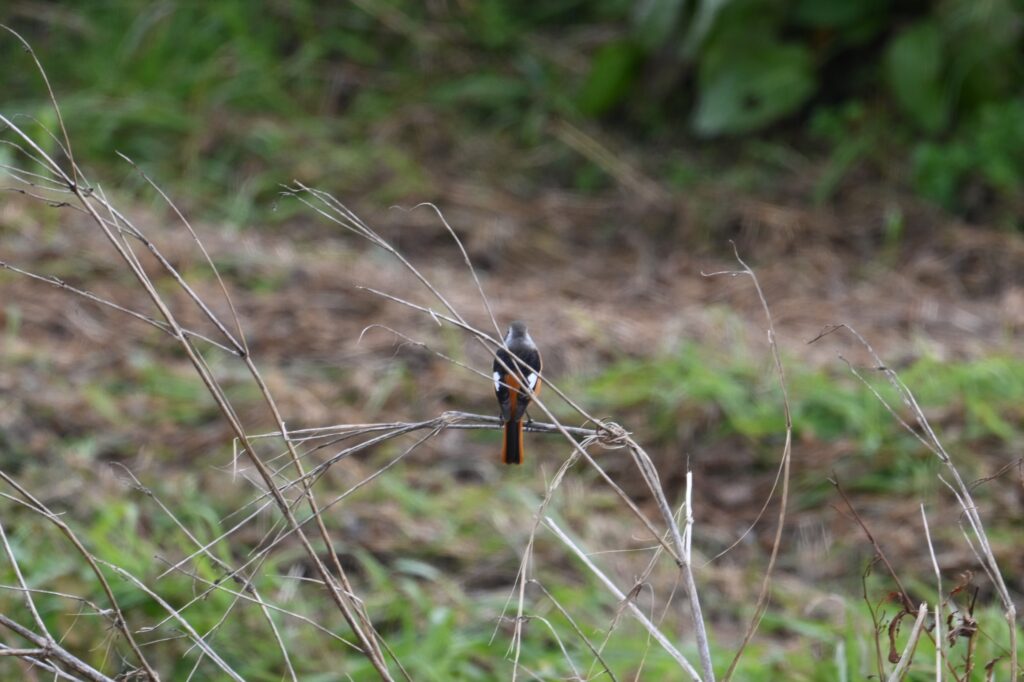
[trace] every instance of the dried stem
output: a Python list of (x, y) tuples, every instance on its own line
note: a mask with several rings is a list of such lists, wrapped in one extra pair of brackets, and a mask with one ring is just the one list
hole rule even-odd
[(927, 603), (921, 603), (917, 612), (917, 617), (903, 652), (895, 668), (887, 679), (887, 682), (900, 682), (906, 674), (913, 659), (917, 644), (922, 633), (925, 621), (928, 614), (928, 608)]
[[(723, 679), (727, 682), (732, 678), (742, 654), (753, 637), (767, 608), (771, 594), (772, 576), (781, 546), (787, 515), (791, 462), (793, 422), (785, 373), (780, 354), (773, 320), (767, 300), (756, 274), (741, 258), (735, 243), (732, 243), (734, 255), (743, 270), (709, 273), (704, 276), (716, 276), (721, 275), (738, 276), (742, 275), (750, 277), (763, 310), (767, 325), (767, 340), (776, 372), (783, 401), (783, 410), (785, 422), (785, 437), (780, 464), (780, 473), (776, 480), (776, 484), (780, 477), (782, 486), (777, 523), (771, 551), (754, 611), (740, 647), (736, 653)], [(774, 484), (768, 499), (774, 495), (775, 489)]]
[(926, 541), (936, 578), (937, 594), (935, 613), (934, 635), (936, 654), (935, 682), (942, 682), (942, 667), (944, 656), (945, 641), (942, 631), (942, 615), (941, 610), (943, 598), (943, 593), (941, 573), (932, 540), (927, 517), (923, 502), (920, 506), (922, 521), (925, 532)]
[(52, 661), (60, 664), (85, 679), (94, 682), (115, 682), (112, 678), (108, 677), (73, 655), (57, 643), (51, 638), (36, 634), (5, 615), (0, 614), (0, 626), (6, 627), (34, 644), (36, 649), (45, 652), (41, 654), (22, 654), (29, 659), (38, 659)]
[(687, 673), (694, 682), (701, 682), (701, 678), (699, 673), (661, 632), (655, 624), (629, 599), (614, 584), (593, 562), (587, 553), (563, 531), (551, 517), (544, 517), (544, 523), (562, 543), (566, 545), (576, 556), (600, 581), (613, 596), (628, 609), (637, 620), (662, 647)]
[[(296, 533), (305, 551), (335, 604), (340, 610), (382, 679), (392, 681), (372, 626), (360, 603), (351, 598), (352, 590), (335, 553), (329, 552), (341, 585), (336, 582), (296, 520), (287, 501), (275, 485), (271, 472), (261, 461), (237, 415), (203, 357), (193, 345), (190, 337), (143, 268), (126, 235), (142, 243), (161, 266), (224, 337), (228, 346), (241, 356), (279, 427), (283, 432), (283, 421), (274, 401), (244, 343), (235, 337), (191, 287), (155, 244), (101, 193), (90, 188), (74, 163), (66, 130), (64, 147), (72, 166), (72, 177), (27, 134), (7, 117), (0, 115), (0, 121), (7, 125), (62, 186), (76, 198), (79, 206), (89, 215), (128, 268), (158, 311), (162, 329), (178, 342), (222, 413), (289, 525)], [(317, 522), (317, 529), (326, 549), (332, 544), (309, 485), (303, 482), (303, 493)], [(304, 481), (303, 471), (293, 445), (285, 440), (300, 478)], [(196, 233), (182, 216), (183, 221), (195, 241), (199, 242)], [(214, 272), (216, 268), (200, 242), (200, 248)], [(59, 115), (59, 108), (51, 92), (51, 100)], [(146, 665), (151, 678), (158, 679)], [(44, 79), (46, 74), (35, 60)], [(237, 327), (237, 316), (231, 306)], [(18, 36), (29, 50), (27, 43)]]
[(977, 544), (965, 533), (968, 542), (994, 586), (1003, 606), (1008, 629), (1008, 645), (1011, 676), (1018, 676), (1016, 605), (1003, 577), (991, 547), (984, 525), (970, 489), (961, 476), (952, 458), (943, 445), (913, 394), (896, 372), (886, 365), (868, 342), (853, 328), (844, 324), (837, 324), (825, 328), (811, 343), (815, 342), (828, 335), (840, 331), (848, 332), (867, 352), (875, 364), (875, 369), (883, 374), (906, 408), (910, 410), (914, 421), (920, 429), (920, 433), (902, 418), (895, 409), (881, 394), (849, 361), (840, 356), (853, 375), (866, 386), (901, 426), (915, 437), (944, 465), (952, 479), (950, 483), (939, 477), (954, 492)]
[(40, 515), (58, 528), (87, 563), (101, 586), (111, 605), (114, 626), (120, 631), (137, 657), (145, 672), (151, 680), (158, 681), (160, 677), (143, 654), (124, 618), (123, 613), (110, 585), (94, 557), (65, 522), (6, 473), (0, 470), (0, 479), (16, 490), (22, 498), (20, 502), (28, 509)]
[[(643, 449), (621, 427), (597, 419), (572, 400), (548, 377), (542, 377), (546, 390), (564, 400), (584, 418), (597, 425), (603, 443), (619, 447), (627, 447), (657, 504), (663, 522), (668, 529), (668, 541), (635, 504), (593, 459), (591, 455), (564, 428), (541, 397), (528, 390), (534, 405), (557, 426), (576, 453), (598, 472), (648, 530), (662, 545), (683, 572), (690, 600), (695, 633), (705, 677), (711, 682), (714, 678), (709, 646), (691, 567), (684, 562), (682, 536), (666, 499), (657, 473)], [(493, 356), (498, 348), (507, 349), (501, 341), (474, 327), (427, 278), (398, 251), (339, 201), (327, 193), (296, 183), (294, 188), (286, 188), (285, 194), (294, 197), (329, 220), (364, 238), (392, 255), (440, 302), (446, 312), (439, 312), (401, 297), (367, 288), (372, 293), (428, 315), (437, 323), (447, 322), (466, 332)], [(519, 611), (514, 642), (517, 648), (522, 622), (523, 582), (520, 582)], [(531, 545), (529, 543), (520, 572), (523, 581)], [(506, 371), (517, 375), (520, 368), (505, 366)], [(463, 250), (464, 261), (472, 271), (473, 267)], [(449, 232), (460, 245), (456, 234), (446, 225)], [(483, 296), (482, 287), (477, 288)]]

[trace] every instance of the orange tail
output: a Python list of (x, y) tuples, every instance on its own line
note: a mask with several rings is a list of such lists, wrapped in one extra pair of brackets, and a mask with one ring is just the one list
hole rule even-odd
[(522, 420), (513, 420), (505, 423), (504, 432), (504, 438), (502, 454), (502, 461), (506, 464), (521, 464), (524, 458), (522, 433), (523, 435), (523, 427)]

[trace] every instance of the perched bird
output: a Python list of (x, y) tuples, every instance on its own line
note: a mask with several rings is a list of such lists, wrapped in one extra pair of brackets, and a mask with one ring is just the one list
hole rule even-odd
[(504, 340), (505, 348), (498, 349), (493, 367), (494, 386), (504, 424), (504, 437), (502, 453), (502, 461), (507, 464), (521, 464), (524, 457), (522, 437), (523, 429), (523, 417), (532, 398), (523, 388), (527, 386), (534, 395), (540, 392), (542, 362), (540, 353), (523, 322), (513, 321)]

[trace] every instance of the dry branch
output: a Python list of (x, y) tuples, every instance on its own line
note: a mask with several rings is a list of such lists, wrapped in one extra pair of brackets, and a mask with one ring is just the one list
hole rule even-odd
[[(293, 530), (335, 604), (342, 613), (380, 677), (389, 682), (393, 679), (388, 669), (375, 632), (360, 602), (352, 598), (353, 592), (335, 552), (329, 552), (338, 578), (333, 577), (297, 521), (290, 506), (275, 484), (272, 476), (249, 441), (247, 432), (212, 371), (165, 299), (146, 272), (132, 246), (130, 239), (140, 242), (193, 303), (225, 338), (226, 344), (240, 356), (279, 426), (283, 429), (283, 421), (273, 399), (245, 345), (232, 334), (151, 240), (120, 211), (109, 202), (100, 189), (94, 189), (74, 162), (70, 141), (64, 128), (59, 106), (51, 90), (51, 103), (58, 117), (64, 137), (63, 145), (58, 141), (71, 166), (70, 174), (13, 121), (0, 113), (0, 121), (12, 131), (31, 152), (30, 156), (75, 198), (79, 207), (85, 211), (113, 248), (157, 310), (165, 332), (178, 342), (272, 495), (280, 512)], [(322, 540), (328, 549), (332, 544), (311, 489), (304, 482), (303, 491)], [(129, 632), (125, 630), (126, 636), (137, 652), (151, 679), (158, 679), (135, 646)], [(35, 61), (42, 77), (46, 79), (45, 73), (27, 42), (8, 28), (19, 39)], [(292, 445), (286, 442), (301, 480), (304, 472)], [(207, 262), (220, 279), (216, 268), (207, 254)], [(198, 242), (195, 233), (185, 220), (187, 229)], [(239, 330), (240, 325), (232, 307), (232, 315)]]
[(35, 645), (36, 650), (40, 650), (45, 653), (37, 654), (24, 654), (20, 656), (33, 660), (37, 659), (60, 664), (85, 679), (94, 682), (114, 682), (114, 680), (98, 671), (66, 650), (50, 637), (36, 634), (5, 615), (0, 613), (0, 625), (7, 628)]
[[(353, 436), (382, 431), (400, 431), (403, 435), (411, 431), (432, 429), (501, 430), (504, 423), (500, 417), (457, 411), (447, 411), (432, 419), (416, 422), (391, 422), (356, 424), (342, 424), (293, 430), (287, 431), (287, 436), (294, 442), (333, 437), (341, 435)], [(539, 433), (562, 433), (563, 429), (571, 435), (582, 437), (602, 437), (609, 433), (601, 429), (563, 426), (553, 423), (531, 421), (524, 423), (524, 431)], [(282, 433), (280, 431), (254, 435), (252, 439), (275, 437), (282, 437)]]

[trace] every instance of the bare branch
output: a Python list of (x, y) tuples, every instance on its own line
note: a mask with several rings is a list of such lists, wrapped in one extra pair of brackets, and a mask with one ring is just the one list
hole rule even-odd
[(108, 677), (73, 655), (50, 638), (39, 635), (24, 627), (4, 614), (0, 614), (0, 625), (11, 630), (34, 644), (36, 649), (42, 649), (46, 655), (30, 655), (31, 658), (38, 658), (57, 662), (84, 678), (93, 682), (114, 682), (113, 678)]

